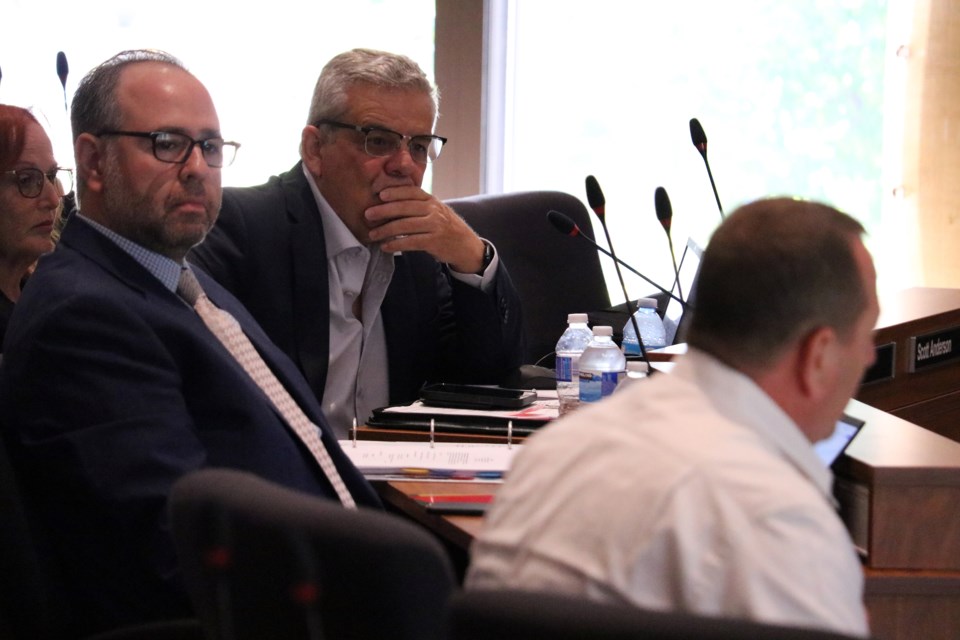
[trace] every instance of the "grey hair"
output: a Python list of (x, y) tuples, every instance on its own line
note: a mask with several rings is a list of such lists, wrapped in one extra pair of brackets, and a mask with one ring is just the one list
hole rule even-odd
[(307, 123), (314, 125), (324, 119), (338, 120), (348, 111), (347, 90), (356, 83), (386, 89), (419, 91), (430, 96), (433, 103), (435, 120), (439, 109), (439, 91), (429, 80), (418, 64), (406, 56), (375, 50), (358, 48), (337, 55), (324, 66), (316, 83), (311, 102)]

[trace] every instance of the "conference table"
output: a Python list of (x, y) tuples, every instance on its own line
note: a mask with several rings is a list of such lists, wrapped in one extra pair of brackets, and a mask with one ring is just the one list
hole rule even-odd
[(497, 482), (446, 481), (441, 482), (400, 480), (374, 482), (377, 490), (383, 500), (400, 512), (434, 532), (443, 540), (458, 549), (468, 552), (470, 544), (479, 532), (483, 523), (482, 517), (476, 515), (442, 514), (428, 512), (425, 506), (412, 498), (412, 496), (429, 495), (439, 496), (450, 495), (489, 495), (494, 496), (501, 483)]
[[(846, 412), (867, 422), (837, 465), (837, 495), (842, 505), (841, 514), (863, 558), (865, 581), (865, 602), (869, 612), (874, 636), (880, 640), (903, 640), (916, 638), (952, 640), (960, 636), (960, 444), (853, 399)], [(484, 525), (482, 516), (432, 513), (411, 496), (463, 494), (496, 496), (499, 482), (396, 480), (375, 481), (375, 486), (386, 504), (435, 533), (453, 553), (454, 564), (467, 565), (470, 544)]]

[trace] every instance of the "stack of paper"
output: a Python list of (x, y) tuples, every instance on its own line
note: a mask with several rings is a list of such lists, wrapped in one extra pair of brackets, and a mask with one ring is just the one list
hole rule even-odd
[(407, 405), (378, 408), (366, 422), (367, 426), (376, 428), (426, 431), (430, 430), (432, 421), (439, 432), (466, 433), (492, 435), (507, 435), (511, 421), (513, 435), (520, 437), (532, 435), (535, 431), (558, 416), (558, 402), (555, 391), (538, 391), (538, 399), (528, 407), (516, 410), (489, 410), (446, 408), (425, 405), (421, 400)]
[(391, 442), (384, 441), (343, 440), (339, 444), (357, 468), (367, 477), (388, 478), (489, 479), (500, 479), (508, 469), (515, 453), (520, 450), (521, 445), (466, 443)]

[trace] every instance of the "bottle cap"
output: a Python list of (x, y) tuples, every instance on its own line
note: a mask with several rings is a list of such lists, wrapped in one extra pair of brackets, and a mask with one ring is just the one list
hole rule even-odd
[(640, 373), (645, 375), (650, 371), (646, 362), (633, 360), (628, 360), (627, 365), (627, 369), (628, 373)]
[(595, 326), (593, 329), (593, 335), (596, 337), (612, 337), (613, 333), (612, 327), (608, 326)]
[(656, 310), (658, 306), (657, 300), (653, 298), (639, 298), (637, 301), (637, 306), (643, 308), (650, 308)]
[(588, 322), (588, 314), (584, 313), (572, 313), (567, 315), (567, 320), (568, 324), (576, 323), (580, 323), (585, 324)]

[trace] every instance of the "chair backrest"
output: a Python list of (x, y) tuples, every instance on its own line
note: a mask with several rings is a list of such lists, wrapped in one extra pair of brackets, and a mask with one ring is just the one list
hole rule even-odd
[(490, 638), (510, 638), (514, 640), (685, 640), (693, 638), (700, 640), (854, 640), (849, 636), (826, 631), (811, 630), (747, 621), (706, 617), (685, 613), (649, 611), (625, 605), (616, 605), (593, 602), (581, 596), (518, 590), (480, 590), (457, 593), (449, 600), (450, 630), (449, 640), (482, 640)]
[[(70, 629), (69, 615), (66, 602), (55, 590), (51, 567), (41, 562), (5, 442), (0, 436), (0, 638), (7, 640), (61, 640), (75, 635)], [(183, 619), (135, 624), (89, 636), (86, 640), (200, 640), (204, 637), (197, 620)]]
[(347, 511), (334, 502), (287, 489), (247, 473), (221, 468), (190, 473), (174, 485), (170, 503), (172, 525), (183, 577), (198, 614), (210, 637), (241, 640), (266, 638), (437, 639), (444, 637), (444, 606), (454, 586), (453, 570), (443, 548), (426, 530), (399, 517), (373, 510)]
[(50, 583), (42, 569), (25, 513), (14, 472), (4, 440), (0, 437), (0, 638), (52, 638), (60, 635), (64, 621), (63, 612), (55, 609), (56, 599), (51, 591)]
[[(586, 313), (607, 309), (610, 301), (598, 253), (586, 242), (561, 234), (547, 221), (546, 214), (552, 209), (565, 214), (573, 220), (587, 236), (593, 238), (593, 226), (584, 204), (573, 195), (552, 191), (535, 191), (492, 195), (482, 195), (445, 201), (480, 235), (493, 243), (507, 266), (522, 303), (527, 347), (524, 362), (532, 365), (552, 353), (556, 343), (566, 326), (567, 313)], [(552, 358), (547, 358), (538, 364), (549, 367), (555, 366)]]

